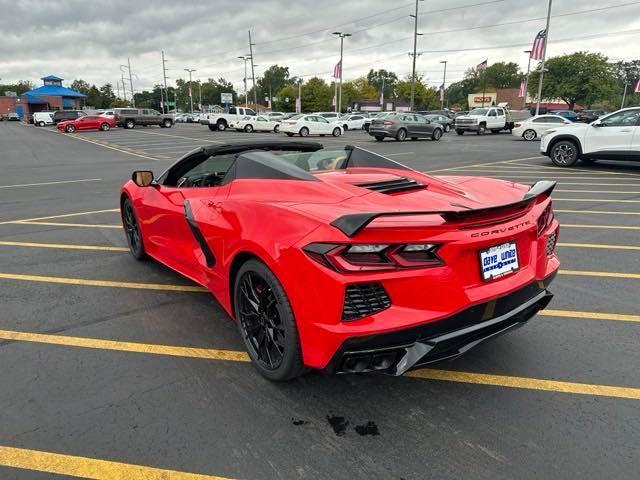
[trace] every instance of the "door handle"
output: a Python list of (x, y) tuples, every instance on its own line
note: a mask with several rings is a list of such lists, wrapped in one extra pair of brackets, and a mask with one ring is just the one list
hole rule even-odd
[(632, 130), (628, 129), (624, 129), (620, 130), (620, 132), (629, 132)]

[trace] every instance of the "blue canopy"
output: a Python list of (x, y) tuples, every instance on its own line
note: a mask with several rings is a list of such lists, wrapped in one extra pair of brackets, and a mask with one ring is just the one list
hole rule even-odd
[(49, 103), (45, 100), (36, 95), (33, 95), (27, 92), (24, 96), (28, 104), (46, 104)]
[(39, 96), (59, 96), (71, 98), (81, 98), (86, 97), (86, 95), (66, 87), (54, 85), (46, 85), (30, 90), (27, 94)]
[(74, 101), (70, 100), (63, 99), (63, 108), (71, 108), (75, 107), (75, 105)]

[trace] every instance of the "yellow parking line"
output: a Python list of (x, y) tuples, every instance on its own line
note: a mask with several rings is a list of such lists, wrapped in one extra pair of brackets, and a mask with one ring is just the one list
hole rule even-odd
[(415, 378), (453, 382), (488, 385), (511, 388), (586, 395), (610, 397), (640, 400), (640, 388), (635, 388), (588, 384), (571, 382), (556, 381), (541, 379), (511, 376), (497, 375), (439, 370), (424, 369), (407, 373), (406, 375)]
[(0, 446), (0, 466), (48, 473), (97, 480), (232, 480), (224, 477), (162, 469), (151, 467), (70, 455), (17, 448)]
[(527, 158), (498, 161), (488, 162), (475, 164), (466, 166), (462, 166), (450, 167), (439, 169), (426, 171), (423, 173), (429, 173), (429, 174), (438, 172), (449, 171), (454, 171), (460, 168), (471, 167), (476, 167), (480, 166), (500, 164), (509, 162), (515, 160), (523, 160), (536, 158), (538, 157), (525, 157)]
[(13, 220), (0, 222), (0, 224), (6, 224), (18, 222), (22, 222), (44, 220), (62, 218), (76, 216), (96, 214), (110, 212), (119, 212), (119, 209), (102, 209), (104, 210), (99, 210), (79, 212), (48, 216)]
[(622, 186), (627, 187), (632, 186), (637, 186), (637, 183), (599, 183), (601, 182), (596, 183), (590, 182), (592, 183), (586, 182), (566, 182), (562, 180), (558, 180), (558, 185), (565, 185), (588, 186)]
[(99, 178), (94, 178), (92, 179), (70, 180), (62, 181), (58, 181), (35, 183), (24, 184), (4, 185), (0, 185), (0, 189), (17, 188), (23, 187), (44, 186), (65, 184), (76, 183), (94, 182), (103, 180)]
[(588, 190), (566, 189), (557, 189), (553, 192), (572, 193), (593, 193), (616, 194), (640, 194), (640, 191), (629, 191), (607, 190)]
[(529, 172), (535, 172), (550, 173), (549, 170), (554, 170), (561, 174), (574, 175), (574, 172), (592, 174), (602, 174), (622, 176), (630, 176), (634, 178), (640, 177), (640, 174), (625, 172), (617, 172), (605, 170), (572, 168), (570, 170), (560, 169), (557, 167), (553, 167), (541, 165), (520, 165), (514, 166), (508, 165), (500, 166), (500, 170), (494, 169), (492, 167), (476, 166), (472, 169), (484, 170), (488, 170), (488, 169), (497, 171), (510, 170), (517, 170)]
[(566, 213), (589, 214), (595, 214), (618, 215), (640, 215), (640, 212), (632, 212), (610, 211), (604, 211), (582, 210), (578, 210), (556, 209), (554, 207), (554, 212), (559, 213)]
[[(587, 177), (574, 176), (570, 174), (566, 176), (548, 176), (526, 175), (485, 175), (492, 178), (521, 179), (529, 179), (533, 180), (538, 179), (544, 179), (557, 180), (559, 181), (572, 179), (575, 180), (612, 180), (612, 178), (598, 177), (591, 176)], [(635, 183), (629, 183), (623, 185), (635, 185)], [(624, 179), (630, 181), (633, 179)], [(621, 180), (620, 178), (615, 180)]]
[(640, 279), (640, 274), (631, 273), (613, 272), (593, 271), (589, 271), (567, 270), (561, 269), (558, 273), (562, 275), (590, 276), (597, 277), (623, 278), (630, 279)]
[(578, 198), (563, 198), (553, 197), (553, 201), (563, 201), (586, 202), (595, 202), (618, 203), (640, 203), (640, 200), (618, 199), (602, 199), (604, 198), (596, 199), (592, 199), (586, 198), (588, 199)]
[(579, 224), (566, 224), (562, 223), (560, 228), (575, 228), (598, 229), (610, 229), (633, 230), (640, 230), (640, 226), (632, 226), (610, 225), (601, 225)]
[[(249, 363), (249, 358), (246, 352), (172, 346), (103, 340), (91, 338), (65, 336), (0, 330), (0, 338), (7, 340), (106, 350), (140, 353), (237, 362)], [(571, 393), (621, 398), (640, 399), (640, 389), (636, 388), (594, 385), (570, 382), (560, 382), (533, 378), (493, 375), (478, 373), (423, 369), (407, 373), (410, 377), (516, 388), (542, 390), (552, 392)]]
[(0, 273), (0, 279), (37, 282), (77, 285), (102, 287), (121, 288), (185, 292), (209, 292), (204, 287), (193, 285), (162, 284), (99, 280), (91, 279), (85, 279), (36, 275), (5, 273)]
[(139, 133), (143, 134), (161, 136), (166, 137), (179, 138), (198, 141), (199, 142), (204, 142), (218, 144), (225, 144), (226, 142), (217, 141), (200, 138), (186, 137), (187, 136), (169, 134), (161, 133), (157, 133), (145, 131), (138, 131), (134, 133)]
[(572, 243), (561, 242), (556, 245), (559, 247), (566, 247), (587, 248), (591, 249), (624, 250), (640, 250), (640, 246), (617, 245), (599, 244)]
[(539, 312), (537, 315), (544, 316), (571, 318), (588, 319), (612, 321), (618, 321), (640, 323), (640, 315), (606, 313), (583, 311), (556, 310), (550, 309), (546, 309)]
[(115, 229), (122, 228), (122, 225), (114, 224), (88, 224), (74, 223), (52, 222), (30, 221), (14, 221), (10, 222), (5, 222), (12, 224), (35, 225), (53, 226), (72, 227), (98, 228), (111, 228)]
[(128, 248), (124, 247), (107, 246), (89, 245), (59, 244), (25, 242), (5, 241), (0, 241), (0, 246), (6, 246), (29, 247), (40, 248), (63, 249), (89, 250), (102, 251), (128, 251)]

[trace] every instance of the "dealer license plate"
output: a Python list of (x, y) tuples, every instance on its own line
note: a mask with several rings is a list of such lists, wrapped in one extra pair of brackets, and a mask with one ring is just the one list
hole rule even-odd
[(510, 242), (498, 245), (480, 251), (480, 261), (483, 280), (488, 280), (500, 277), (517, 270), (519, 267), (518, 262), (517, 247), (515, 242)]

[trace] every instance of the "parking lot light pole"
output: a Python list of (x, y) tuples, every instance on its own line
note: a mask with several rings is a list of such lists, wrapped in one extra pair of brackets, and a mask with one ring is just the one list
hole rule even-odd
[(189, 87), (190, 107), (190, 113), (193, 114), (193, 105), (192, 84), (192, 72), (193, 72), (197, 71), (194, 69), (190, 69), (186, 68), (183, 70), (189, 73)]
[(418, 24), (418, 8), (419, 2), (424, 0), (415, 0), (415, 14), (409, 16), (414, 18), (414, 33), (413, 54), (409, 54), (413, 56), (412, 63), (411, 87), (410, 106), (410, 111), (414, 111), (415, 99), (415, 80), (417, 49), (417, 36), (422, 35), (417, 32)]
[(546, 54), (549, 38), (550, 16), (551, 16), (552, 0), (549, 0), (548, 7), (545, 32), (545, 36), (543, 48), (541, 66), (537, 96), (537, 100), (535, 116), (539, 115), (539, 111), (542, 92), (543, 79), (544, 73)]
[(447, 62), (445, 59), (444, 61), (440, 61), (440, 63), (444, 64), (443, 80), (442, 87), (441, 110), (444, 110), (445, 99), (445, 95), (446, 75)]
[(522, 52), (529, 54), (528, 55), (528, 61), (527, 72), (525, 77), (525, 81), (523, 97), (524, 97), (523, 102), (523, 109), (526, 108), (527, 94), (528, 84), (530, 72), (531, 56), (531, 54), (532, 50), (526, 50)]
[(338, 103), (338, 112), (341, 112), (342, 89), (343, 71), (343, 50), (344, 38), (352, 36), (353, 35), (349, 33), (337, 32), (333, 32), (333, 35), (337, 35), (340, 39), (340, 59), (339, 80)]
[(244, 85), (245, 107), (248, 107), (247, 90), (247, 60), (251, 57), (248, 55), (242, 55), (244, 56), (239, 56), (236, 58), (244, 60), (244, 77), (243, 81)]

